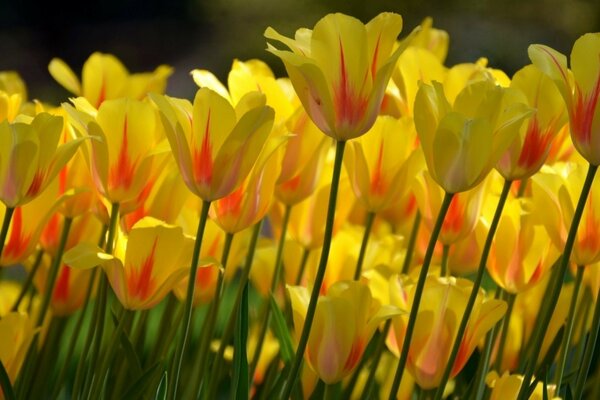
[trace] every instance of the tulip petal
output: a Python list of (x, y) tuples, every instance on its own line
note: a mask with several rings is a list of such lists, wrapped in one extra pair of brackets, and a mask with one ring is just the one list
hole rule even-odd
[(48, 67), (49, 72), (54, 79), (62, 86), (70, 92), (74, 94), (79, 96), (81, 93), (81, 85), (79, 80), (76, 75), (68, 65), (62, 60), (58, 58), (53, 58), (49, 64)]

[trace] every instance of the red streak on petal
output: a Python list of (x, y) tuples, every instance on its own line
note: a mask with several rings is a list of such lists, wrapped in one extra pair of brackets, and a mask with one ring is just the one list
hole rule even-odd
[(244, 197), (245, 185), (240, 185), (240, 187), (230, 194), (218, 201), (220, 213), (223, 215), (233, 214), (234, 215), (239, 215), (241, 210), (242, 201)]
[(600, 70), (594, 86), (589, 96), (584, 96), (583, 92), (579, 86), (576, 86), (574, 103), (571, 117), (572, 131), (579, 141), (585, 144), (589, 144), (591, 140), (591, 136), (592, 124), (594, 116), (594, 112), (600, 96)]
[(130, 274), (128, 278), (127, 283), (130, 295), (141, 300), (147, 299), (155, 286), (152, 277), (152, 271), (154, 264), (154, 259), (158, 238), (155, 238), (154, 242), (149, 255), (147, 257), (142, 263), (139, 269), (133, 268), (130, 269)]
[(301, 181), (301, 177), (302, 176), (298, 175), (281, 184), (280, 186), (282, 190), (287, 191), (293, 192), (294, 191), (299, 187)]
[(383, 153), (383, 149), (384, 143), (383, 138), (380, 143), (377, 160), (372, 175), (370, 185), (370, 190), (373, 195), (383, 195), (387, 189), (384, 178), (382, 173)]
[(553, 137), (551, 126), (546, 132), (542, 133), (537, 118), (533, 118), (529, 123), (522, 150), (518, 160), (518, 165), (524, 169), (528, 169), (540, 164), (550, 145)]
[(27, 198), (28, 197), (33, 197), (37, 195), (40, 191), (42, 184), (43, 183), (45, 174), (40, 170), (37, 170), (29, 187), (26, 193)]
[(212, 152), (210, 137), (210, 125), (211, 115), (209, 109), (205, 130), (200, 149), (194, 148), (193, 155), (193, 166), (195, 179), (198, 183), (209, 184), (211, 183), (213, 171)]
[(461, 203), (458, 196), (454, 196), (452, 200), (443, 224), (443, 231), (460, 232), (463, 222), (464, 214)]
[(123, 221), (125, 225), (126, 231), (130, 231), (135, 223), (137, 222), (143, 218), (148, 215), (148, 212), (143, 205), (134, 210), (134, 211), (127, 214), (123, 216)]
[(68, 174), (68, 167), (65, 165), (61, 170), (58, 177), (59, 179), (59, 194), (64, 194), (66, 190)]
[(102, 82), (101, 84), (99, 96), (96, 104), (96, 108), (97, 110), (104, 101), (105, 101), (106, 97), (106, 80), (104, 74), (102, 74)]
[(220, 241), (220, 237), (218, 236), (216, 236), (212, 242), (207, 252), (207, 255), (211, 257), (215, 257), (217, 254), (218, 246)]
[(587, 203), (587, 210), (584, 223), (577, 234), (580, 235), (579, 245), (581, 249), (594, 253), (598, 251), (600, 247), (600, 237), (599, 232), (598, 219), (596, 218), (593, 206), (593, 193), (590, 192)]
[(10, 236), (8, 241), (4, 248), (3, 255), (6, 258), (11, 258), (16, 259), (20, 258), (28, 246), (30, 239), (30, 235), (24, 236), (23, 231), (22, 211), (21, 207), (16, 207), (12, 219)]
[(407, 204), (404, 211), (405, 215), (411, 215), (415, 210), (417, 206), (417, 204), (416, 197), (412, 194), (411, 193)]
[(137, 162), (132, 162), (129, 156), (128, 131), (128, 119), (126, 115), (124, 120), (122, 142), (116, 165), (113, 166), (110, 171), (110, 175), (109, 179), (112, 187), (117, 188), (129, 189), (132, 183), (134, 175), (134, 171), (137, 165)]
[(197, 269), (196, 277), (195, 281), (196, 287), (203, 288), (209, 288), (215, 280), (217, 273), (217, 269), (212, 266), (201, 267)]
[(371, 63), (371, 74), (373, 79), (375, 79), (376, 74), (377, 70), (377, 60), (379, 49), (381, 34), (381, 32), (378, 36), (377, 41)]
[(353, 369), (357, 364), (361, 357), (363, 353), (363, 345), (361, 339), (356, 339), (352, 347), (349, 355), (345, 363), (344, 368), (345, 371), (349, 371)]
[(58, 213), (54, 213), (50, 219), (42, 232), (40, 239), (44, 247), (49, 248), (56, 248), (59, 236), (59, 225), (60, 219)]
[(352, 88), (348, 79), (348, 75), (346, 67), (346, 63), (341, 38), (339, 42), (340, 52), (340, 82), (334, 89), (334, 104), (336, 112), (336, 121), (338, 125), (347, 124), (354, 127), (365, 115), (368, 102), (368, 99), (364, 96), (359, 96), (353, 92)]
[(65, 265), (63, 265), (59, 273), (55, 286), (53, 294), (53, 301), (58, 302), (65, 302), (68, 298), (70, 290), (69, 284), (70, 274), (71, 273), (70, 268)]

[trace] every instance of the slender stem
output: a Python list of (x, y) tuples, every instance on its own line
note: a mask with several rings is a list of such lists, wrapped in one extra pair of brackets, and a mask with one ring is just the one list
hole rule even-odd
[(303, 251), (301, 260), (297, 276), (295, 281), (295, 285), (300, 285), (301, 282), (303, 277), (310, 253), (310, 249), (308, 248), (304, 248)]
[(589, 370), (595, 351), (596, 344), (600, 329), (600, 287), (596, 297), (596, 303), (594, 311), (590, 335), (586, 344), (583, 358), (577, 378), (574, 395), (574, 399), (577, 400), (581, 399), (583, 394), (585, 384)]
[(0, 255), (4, 254), (3, 253), (5, 243), (8, 233), (9, 228), (15, 209), (14, 207), (6, 207), (2, 225), (0, 232)]
[(387, 336), (391, 326), (391, 319), (388, 319), (385, 324), (381, 334), (378, 339), (377, 345), (373, 359), (369, 369), (369, 374), (362, 393), (360, 400), (367, 400), (373, 398), (371, 394), (375, 385), (375, 376), (380, 360), (385, 349), (385, 344)]
[(33, 282), (35, 275), (40, 267), (44, 252), (42, 248), (38, 249), (38, 250), (31, 270), (27, 276), (26, 280), (21, 288), (21, 290), (17, 299), (10, 310), (13, 312), (17, 311), (22, 301), (25, 297)]
[(421, 220), (421, 214), (417, 209), (414, 219), (413, 224), (410, 235), (406, 250), (405, 257), (403, 264), (402, 271), (403, 274), (408, 274), (409, 270), (411, 264), (420, 226)]
[(345, 141), (338, 141), (336, 144), (336, 150), (327, 215), (324, 237), (324, 241), (320, 259), (308, 307), (305, 321), (292, 365), (286, 381), (278, 398), (287, 399), (290, 395), (297, 380), (307, 344), (309, 335), (312, 325), (319, 295), (326, 270), (333, 233), (333, 229), (337, 197), (342, 165), (343, 156), (345, 145)]
[(584, 270), (584, 266), (578, 265), (575, 279), (574, 288), (569, 308), (569, 312), (566, 324), (566, 328), (561, 347), (560, 357), (558, 361), (556, 374), (556, 392), (559, 393), (561, 386), (565, 368), (569, 348), (571, 340), (572, 331), (573, 329), (580, 288), (582, 283)]
[[(236, 345), (234, 350), (234, 361), (237, 365), (234, 365), (233, 393), (236, 400), (245, 400), (249, 398), (249, 382), (250, 384), (247, 351), (248, 325), (248, 280), (246, 280), (243, 286), (244, 290), (240, 307), (237, 313), (237, 322), (238, 328), (235, 335), (240, 339), (236, 339)], [(235, 352), (239, 353), (239, 357), (235, 357)]]
[(375, 217), (375, 212), (368, 212), (366, 216), (365, 224), (365, 228), (358, 258), (354, 275), (354, 280), (357, 281), (359, 280), (361, 276), (363, 263), (372, 227)]
[(7, 372), (1, 360), (0, 361), (0, 386), (5, 399), (8, 400), (16, 400), (16, 396), (14, 390)]
[(531, 357), (523, 379), (523, 383), (519, 392), (518, 400), (524, 400), (526, 396), (542, 345), (546, 330), (550, 323), (553, 312), (558, 300), (564, 277), (568, 267), (576, 236), (579, 225), (596, 172), (598, 167), (590, 163), (587, 174), (570, 227), (558, 272), (558, 278), (554, 284), (549, 298), (546, 298), (548, 307), (546, 312), (542, 315), (541, 322), (537, 325), (534, 338)]
[(54, 390), (51, 398), (57, 398), (61, 388), (61, 386), (66, 376), (76, 345), (79, 336), (90, 300), (97, 273), (97, 269), (94, 269), (89, 280), (83, 305), (69, 341), (69, 345), (63, 365), (55, 382)]
[(55, 284), (61, 264), (62, 258), (66, 245), (72, 223), (72, 218), (65, 218), (56, 254), (54, 258), (47, 277), (45, 291), (38, 317), (36, 326), (41, 326), (43, 322), (48, 309), (49, 308)]
[(505, 180), (489, 230), (485, 242), (479, 264), (477, 273), (460, 325), (443, 375), (434, 397), (435, 400), (440, 400), (444, 392), (446, 384), (450, 377), (465, 331), (479, 291), (486, 267), (487, 261), (498, 224), (507, 198), (509, 194), (512, 181)]
[(246, 286), (253, 261), (256, 248), (262, 224), (262, 219), (254, 226), (244, 266), (239, 280), (239, 284), (233, 308), (230, 314), (227, 324), (220, 342), (219, 347), (212, 370), (210, 382), (218, 381), (221, 371), (225, 350), (231, 339), (238, 319), (239, 319), (238, 310), (247, 291)]
[(416, 322), (419, 307), (425, 283), (437, 240), (454, 194), (446, 192), (426, 250), (423, 263), (415, 290), (415, 294), (413, 300), (404, 338), (401, 355), (397, 366), (389, 396), (390, 400), (396, 399), (397, 392), (400, 386), (401, 379), (407, 362), (412, 336)]
[[(97, 308), (94, 323), (90, 328), (94, 330), (94, 340), (91, 354), (90, 355), (90, 362), (88, 365), (88, 369), (96, 367), (99, 360), (104, 334), (105, 321), (108, 296), (108, 283), (106, 275), (103, 274), (100, 279), (99, 291), (96, 300), (95, 308)], [(112, 255), (117, 232), (117, 226), (119, 219), (119, 215), (120, 203), (113, 203), (112, 205), (109, 225), (107, 233), (107, 239), (105, 245), (105, 252)], [(87, 375), (84, 384), (84, 393), (89, 393), (88, 389), (92, 383), (88, 381)], [(92, 374), (88, 377), (93, 381), (94, 375)]]
[(579, 340), (576, 346), (576, 350), (573, 357), (572, 365), (581, 365), (581, 361), (583, 357), (583, 352), (585, 349), (586, 339), (586, 335), (585, 333), (587, 328), (588, 316), (593, 302), (591, 290), (588, 286), (587, 290), (584, 290), (580, 304), (577, 316), (577, 321), (579, 328), (580, 335)]
[(449, 276), (448, 265), (448, 259), (450, 247), (450, 245), (448, 245), (444, 244), (443, 247), (442, 254), (441, 267), (440, 276), (445, 277)]
[[(472, 387), (475, 392), (475, 396), (468, 398), (480, 399), (484, 398), (483, 396), (485, 389), (485, 379), (489, 365), (490, 358), (493, 345), (496, 341), (499, 330), (498, 332), (499, 323), (496, 323), (487, 334), (483, 350), (479, 361), (473, 386)], [(495, 293), (495, 299), (500, 299), (503, 290), (498, 286)]]
[(505, 299), (507, 303), (507, 310), (501, 321), (498, 322), (498, 324), (502, 323), (502, 329), (501, 331), (499, 345), (495, 360), (494, 365), (495, 370), (499, 372), (501, 369), (504, 351), (509, 330), (511, 317), (513, 311), (516, 295), (511, 293), (506, 292)]
[(192, 313), (192, 305), (194, 294), (197, 270), (203, 236), (208, 217), (208, 213), (210, 206), (210, 201), (203, 200), (202, 206), (192, 258), (190, 272), (184, 309), (183, 321), (181, 337), (175, 356), (174, 365), (174, 378), (171, 387), (170, 399), (175, 399), (176, 397), (183, 357), (185, 350), (189, 333)]
[(152, 348), (151, 354), (146, 365), (151, 365), (158, 360), (164, 346), (168, 346), (165, 339), (169, 331), (173, 329), (173, 323), (174, 313), (178, 304), (174, 296), (172, 295), (168, 295), (164, 309), (160, 318), (158, 334), (156, 335), (154, 345)]

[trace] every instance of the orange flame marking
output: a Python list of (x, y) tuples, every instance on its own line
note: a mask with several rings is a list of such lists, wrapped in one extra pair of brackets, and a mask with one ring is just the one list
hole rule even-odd
[(210, 137), (210, 126), (211, 114), (209, 110), (204, 134), (200, 150), (195, 148), (193, 152), (193, 161), (194, 173), (196, 181), (200, 183), (211, 183), (213, 171), (212, 158), (212, 151)]
[(31, 238), (30, 235), (24, 236), (23, 231), (22, 211), (21, 207), (16, 207), (12, 219), (10, 238), (4, 249), (3, 255), (4, 257), (17, 259), (21, 257), (26, 249)]
[(133, 268), (130, 269), (130, 274), (127, 281), (128, 288), (131, 296), (135, 297), (141, 300), (147, 299), (151, 293), (155, 285), (154, 281), (152, 278), (152, 271), (154, 264), (154, 259), (158, 238), (155, 238), (152, 248), (149, 255), (142, 263), (139, 269)]

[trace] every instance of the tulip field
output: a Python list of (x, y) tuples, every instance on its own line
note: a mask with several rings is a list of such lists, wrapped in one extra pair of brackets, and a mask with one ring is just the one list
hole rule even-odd
[(166, 86), (174, 68), (163, 64), (148, 72), (130, 72), (116, 55), (94, 52), (78, 72), (60, 58), (49, 59), (48, 74), (70, 94), (59, 105), (28, 97), (26, 84), (17, 71), (0, 71), (0, 399), (397, 399), (401, 400), (450, 399), (600, 399), (600, 177), (596, 177), (600, 158), (600, 32), (580, 36), (568, 50), (533, 43), (526, 49), (530, 62), (511, 76), (482, 58), (454, 65), (446, 63), (450, 36), (427, 18), (417, 27), (404, 27), (401, 15), (386, 11), (366, 23), (342, 13), (325, 15), (313, 28), (281, 33), (270, 27), (264, 33), (266, 50), (285, 66), (286, 76), (277, 77), (262, 59), (234, 60), (225, 83), (208, 70), (192, 69), (188, 84), (197, 92), (192, 100), (170, 96)]

